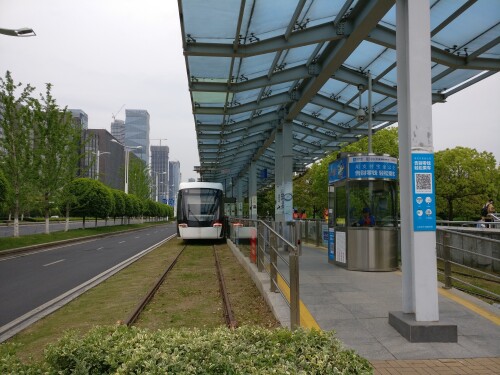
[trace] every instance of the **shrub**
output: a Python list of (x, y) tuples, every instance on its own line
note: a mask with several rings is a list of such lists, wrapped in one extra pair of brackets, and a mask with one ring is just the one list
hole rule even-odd
[(0, 372), (4, 373), (7, 369), (4, 365), (16, 366), (26, 373), (36, 373), (37, 370), (60, 374), (126, 374), (135, 373), (158, 374), (314, 374), (372, 374), (371, 364), (351, 350), (344, 349), (332, 332), (299, 329), (294, 331), (282, 328), (274, 330), (247, 326), (232, 330), (225, 328), (219, 328), (210, 330), (190, 329), (171, 329), (159, 331), (122, 327), (96, 327), (83, 337), (75, 333), (68, 333), (57, 343), (48, 347), (43, 362), (29, 366), (19, 364), (11, 359), (0, 358)]

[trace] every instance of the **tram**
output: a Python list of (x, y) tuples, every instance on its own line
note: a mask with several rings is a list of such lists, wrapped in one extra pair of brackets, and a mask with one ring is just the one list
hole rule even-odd
[(221, 183), (205, 182), (186, 182), (180, 183), (177, 198), (177, 228), (178, 236), (185, 240), (192, 239), (222, 239), (225, 235), (223, 187)]

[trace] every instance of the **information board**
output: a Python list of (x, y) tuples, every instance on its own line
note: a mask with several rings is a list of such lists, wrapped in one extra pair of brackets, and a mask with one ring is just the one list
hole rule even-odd
[(436, 231), (436, 226), (435, 190), (434, 185), (434, 156), (430, 153), (412, 153), (412, 183), (413, 217), (414, 231)]
[(360, 155), (358, 156), (350, 156), (348, 166), (348, 177), (351, 179), (368, 178), (396, 180), (398, 176), (397, 159), (389, 156), (365, 155)]

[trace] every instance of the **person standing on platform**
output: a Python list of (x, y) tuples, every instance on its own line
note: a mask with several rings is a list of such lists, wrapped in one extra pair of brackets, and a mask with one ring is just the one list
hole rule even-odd
[[(490, 198), (483, 207), (482, 212), (482, 218), (485, 223), (490, 223), (494, 221), (492, 214), (496, 211), (495, 210), (493, 203), (495, 202), (491, 199)], [(491, 225), (486, 225), (486, 227), (491, 227)]]
[(307, 215), (305, 210), (302, 210), (300, 215), (300, 219), (302, 220), (306, 220), (307, 219)]

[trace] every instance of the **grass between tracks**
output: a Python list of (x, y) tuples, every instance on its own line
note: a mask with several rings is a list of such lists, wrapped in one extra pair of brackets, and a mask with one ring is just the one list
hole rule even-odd
[[(181, 250), (183, 243), (179, 240), (171, 240), (104, 282), (80, 296), (62, 308), (34, 324), (0, 346), (0, 356), (11, 353), (26, 361), (40, 359), (47, 344), (56, 342), (66, 330), (75, 330), (83, 335), (95, 326), (114, 325), (127, 318), (135, 307)], [(138, 326), (152, 328), (183, 327), (212, 327), (224, 325), (221, 302), (214, 309), (212, 300), (219, 301), (218, 290), (213, 289), (211, 285), (218, 287), (213, 255), (210, 247), (193, 245), (186, 249), (192, 253), (183, 255), (188, 261), (165, 280), (165, 286), (158, 291), (153, 303), (138, 322)], [(232, 301), (234, 313), (239, 324), (254, 324), (266, 327), (275, 327), (279, 326), (250, 278), (240, 266), (226, 245), (218, 245), (219, 257)]]

